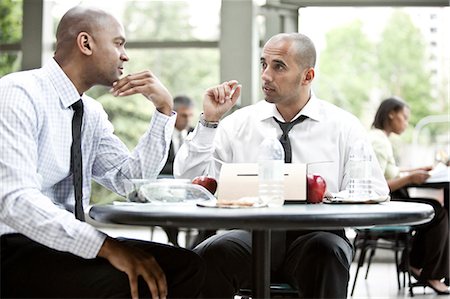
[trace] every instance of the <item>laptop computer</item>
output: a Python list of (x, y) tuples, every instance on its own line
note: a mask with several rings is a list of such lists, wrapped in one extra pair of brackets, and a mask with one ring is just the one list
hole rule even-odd
[[(236, 200), (243, 197), (258, 197), (258, 163), (224, 163), (221, 168), (220, 176), (218, 184), (218, 192), (217, 194), (218, 200)], [(285, 203), (294, 202), (306, 202), (307, 193), (307, 164), (295, 163), (285, 163), (284, 180)]]

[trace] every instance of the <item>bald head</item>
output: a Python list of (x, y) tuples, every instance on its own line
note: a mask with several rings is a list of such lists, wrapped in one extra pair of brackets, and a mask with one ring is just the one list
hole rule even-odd
[(314, 68), (316, 61), (316, 52), (315, 47), (311, 39), (305, 35), (300, 33), (281, 33), (272, 37), (267, 41), (266, 45), (283, 41), (287, 41), (292, 43), (290, 49), (293, 53), (296, 60), (300, 64), (301, 69), (310, 68)]
[(69, 10), (62, 18), (58, 26), (56, 34), (56, 53), (58, 54), (67, 55), (74, 47), (77, 37), (80, 32), (85, 32), (95, 37), (96, 33), (109, 24), (112, 20), (117, 21), (113, 16), (100, 9), (88, 7), (76, 6)]
[(110, 14), (102, 10), (95, 8), (76, 6), (68, 11), (62, 18), (58, 26), (56, 36), (57, 40), (56, 49), (54, 57), (55, 60), (77, 88), (80, 94), (95, 85), (99, 85), (112, 86), (113, 82), (117, 81), (123, 73), (123, 63), (129, 60), (125, 50), (125, 36), (124, 29), (120, 22)]

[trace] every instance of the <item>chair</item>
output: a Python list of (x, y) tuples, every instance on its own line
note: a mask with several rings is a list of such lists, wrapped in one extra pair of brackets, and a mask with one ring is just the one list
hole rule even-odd
[[(411, 238), (413, 234), (413, 229), (409, 226), (389, 226), (385, 227), (379, 227), (364, 229), (356, 229), (357, 234), (354, 241), (355, 254), (359, 249), (360, 252), (355, 276), (351, 292), (351, 297), (353, 295), (357, 279), (360, 268), (363, 266), (366, 254), (370, 249), (370, 254), (367, 263), (365, 279), (367, 279), (372, 259), (375, 254), (376, 249), (392, 250), (395, 254), (395, 260), (397, 275), (398, 289), (401, 289), (400, 275), (403, 273), (403, 287), (406, 287), (406, 276), (408, 276), (408, 283), (410, 295), (413, 296), (413, 288), (415, 285), (411, 285), (411, 275), (409, 271), (409, 255)], [(403, 253), (403, 264), (399, 260), (399, 253)]]

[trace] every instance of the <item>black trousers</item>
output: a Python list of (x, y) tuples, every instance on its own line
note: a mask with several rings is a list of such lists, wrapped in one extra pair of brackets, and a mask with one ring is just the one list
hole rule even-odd
[[(286, 244), (286, 253), (278, 252), (283, 255), (282, 265), (272, 265), (271, 280), (275, 282), (288, 282), (299, 289), (299, 297), (308, 298), (346, 298), (349, 276), (349, 271), (352, 258), (352, 248), (348, 241), (334, 233), (318, 231), (312, 231), (298, 237), (290, 244)], [(202, 298), (232, 298), (242, 288), (251, 288), (252, 278), (252, 267), (251, 260), (252, 240), (250, 231), (234, 230), (208, 238), (193, 250), (205, 259), (207, 266), (207, 271), (205, 283), (202, 293)]]
[[(11, 234), (0, 237), (1, 247), (1, 279), (0, 298), (131, 298), (128, 276), (124, 273), (118, 270), (111, 265), (108, 260), (101, 258), (85, 259), (66, 252), (57, 251), (37, 243), (20, 234)], [(132, 246), (137, 246), (153, 255), (165, 273), (168, 286), (168, 298), (193, 298), (198, 297), (204, 280), (205, 269), (203, 260), (196, 254), (188, 250), (157, 243), (125, 239), (118, 239)], [(150, 298), (151, 294), (144, 280), (139, 278), (139, 298)]]
[(449, 226), (447, 210), (436, 200), (429, 198), (395, 198), (392, 200), (425, 203), (432, 205), (435, 213), (435, 215), (430, 222), (416, 227), (416, 233), (413, 238), (410, 255), (410, 265), (417, 268), (422, 268), (421, 277), (426, 280), (448, 278), (449, 276)]

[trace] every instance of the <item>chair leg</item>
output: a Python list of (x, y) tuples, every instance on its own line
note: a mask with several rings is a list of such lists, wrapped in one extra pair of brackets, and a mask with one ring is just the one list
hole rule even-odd
[(367, 249), (365, 245), (363, 244), (360, 251), (360, 255), (358, 261), (358, 263), (356, 271), (350, 296), (353, 296), (354, 291), (358, 275), (359, 271), (362, 266), (364, 262), (365, 256)]
[(413, 287), (411, 282), (410, 263), (410, 259), (409, 255), (410, 249), (411, 236), (409, 232), (405, 237), (405, 247), (404, 251), (405, 257), (405, 264), (406, 270), (408, 277), (408, 282), (409, 292), (411, 297), (414, 297)]
[(375, 255), (375, 248), (372, 248), (370, 252), (369, 258), (368, 260), (366, 272), (365, 277), (366, 281), (368, 277), (368, 274), (371, 263), (372, 260), (374, 255)]
[(155, 229), (152, 225), (150, 228), (150, 241), (153, 241), (154, 235), (154, 229)]
[(352, 261), (350, 262), (354, 262), (354, 260), (356, 256), (356, 249), (358, 248), (357, 243), (359, 239), (359, 234), (357, 234), (353, 241), (353, 247), (355, 250), (354, 254), (352, 256)]
[[(401, 288), (400, 273), (399, 263), (398, 252), (400, 251), (396, 250), (395, 251), (395, 260), (397, 276), (398, 290), (402, 289)], [(397, 247), (397, 244), (396, 245)]]
[(403, 273), (403, 287), (406, 288), (406, 270), (404, 270)]

